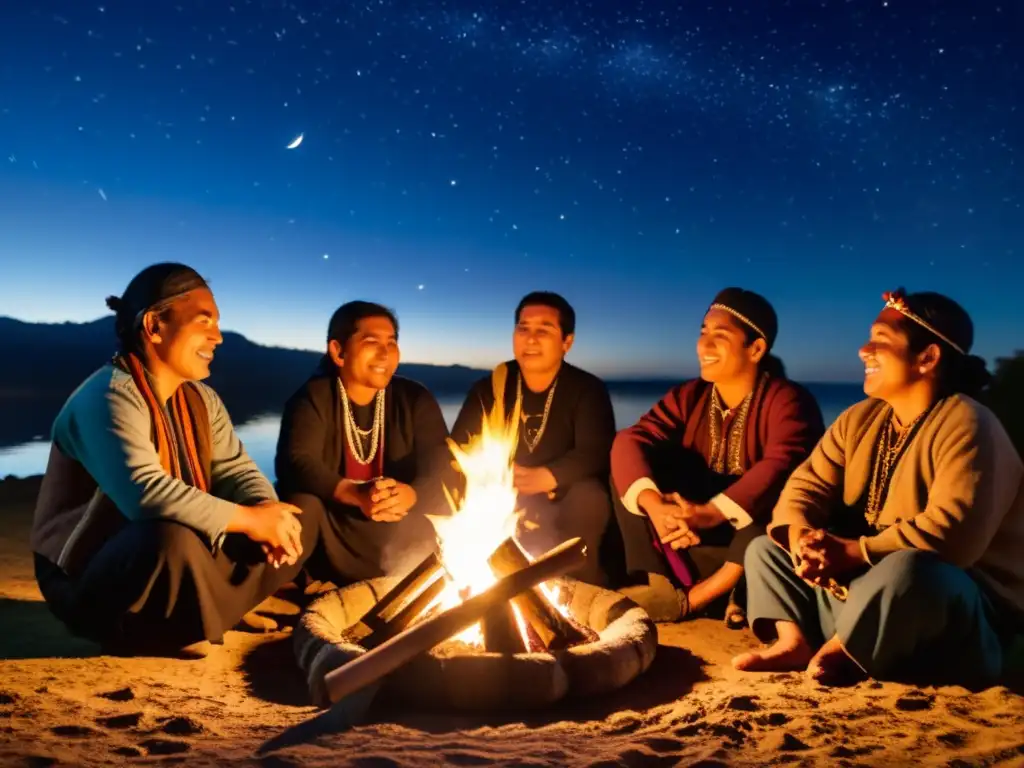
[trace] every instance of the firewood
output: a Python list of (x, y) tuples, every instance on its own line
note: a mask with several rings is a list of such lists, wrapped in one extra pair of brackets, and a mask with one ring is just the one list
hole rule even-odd
[[(545, 647), (551, 651), (558, 651), (587, 641), (587, 636), (577, 627), (557, 610), (538, 586), (517, 596), (514, 601), (524, 619), (536, 632)], [(487, 560), (494, 574), (500, 578), (528, 566), (530, 561), (515, 540), (510, 537), (501, 544)]]
[(521, 634), (510, 601), (497, 606), (487, 613), (482, 622), (482, 629), (485, 647), (488, 652), (506, 654), (522, 653), (527, 650)]
[(431, 553), (405, 576), (387, 593), (354, 625), (344, 632), (347, 640), (362, 645), (366, 638), (374, 633), (382, 630), (417, 592), (443, 571), (443, 566), (437, 553)]
[(573, 538), (550, 551), (526, 567), (500, 579), (488, 589), (458, 605), (427, 620), (417, 623), (400, 634), (327, 674), (324, 680), (331, 702), (336, 703), (374, 683), (421, 654), (478, 622), (495, 606), (506, 602), (525, 591), (545, 581), (575, 570), (585, 563), (586, 547), (581, 539)]
[(447, 576), (442, 573), (410, 600), (384, 624), (375, 630), (359, 644), (368, 649), (373, 648), (403, 631), (413, 624), (417, 619), (443, 591), (447, 582)]

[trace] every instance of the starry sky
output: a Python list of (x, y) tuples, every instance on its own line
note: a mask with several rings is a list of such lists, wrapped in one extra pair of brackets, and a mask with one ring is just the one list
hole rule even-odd
[(572, 361), (606, 376), (692, 374), (695, 341), (703, 311), (718, 288), (737, 284), (765, 293), (781, 315), (777, 351), (801, 380), (858, 380), (862, 371), (856, 353), (886, 289), (939, 290), (956, 298), (975, 316), (978, 353), (991, 359), (1024, 345), (1023, 265), (1024, 7), (1013, 0), (582, 1), (349, 0), (41, 0), (6, 4), (0, 39), (0, 314), (36, 321), (93, 320), (138, 269), (157, 260), (184, 260), (210, 278), (226, 326), (262, 343), (320, 349), (332, 309), (353, 297), (378, 300), (398, 310), (405, 360), (487, 366), (509, 355), (514, 304), (529, 289), (559, 290), (575, 305), (580, 320)]

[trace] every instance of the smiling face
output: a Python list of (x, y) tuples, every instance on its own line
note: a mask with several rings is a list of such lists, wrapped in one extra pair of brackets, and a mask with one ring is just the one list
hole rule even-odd
[(722, 384), (755, 376), (759, 363), (768, 348), (765, 341), (759, 337), (752, 342), (748, 342), (748, 334), (741, 322), (730, 313), (720, 309), (712, 309), (705, 316), (696, 346), (701, 378), (708, 382)]
[(362, 318), (357, 322), (355, 331), (343, 345), (333, 339), (329, 344), (329, 354), (339, 370), (342, 380), (347, 387), (353, 386), (382, 391), (387, 387), (399, 364), (400, 354), (395, 326), (389, 317), (375, 317)]
[(515, 359), (523, 372), (540, 374), (553, 372), (558, 369), (573, 343), (574, 335), (563, 336), (559, 313), (555, 308), (541, 305), (527, 305), (522, 308), (513, 335), (513, 350)]
[(877, 317), (871, 328), (869, 341), (859, 350), (859, 355), (865, 366), (864, 393), (870, 397), (890, 401), (934, 371), (940, 354), (937, 345), (931, 345), (917, 354), (913, 353), (905, 328), (908, 321), (899, 311), (887, 307)]
[(223, 341), (219, 326), (219, 311), (211, 291), (206, 288), (199, 288), (185, 294), (164, 309), (147, 313), (143, 320), (143, 344), (150, 367), (171, 374), (181, 381), (199, 381), (208, 377), (215, 350)]

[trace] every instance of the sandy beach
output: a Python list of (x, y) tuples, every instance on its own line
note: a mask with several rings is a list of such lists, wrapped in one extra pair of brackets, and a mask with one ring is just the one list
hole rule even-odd
[(748, 632), (730, 632), (719, 621), (705, 620), (660, 628), (660, 646), (653, 668), (631, 686), (603, 700), (571, 703), (541, 713), (477, 716), (372, 709), (366, 724), (338, 733), (310, 706), (285, 633), (258, 635), (234, 632), (207, 659), (192, 661), (102, 656), (95, 645), (72, 638), (46, 609), (34, 581), (28, 537), (37, 479), (0, 482), (0, 766), (147, 764), (303, 766), (408, 766), (447, 763), (461, 766), (859, 765), (1024, 766), (1024, 681), (1018, 672), (1002, 685), (977, 694), (958, 688), (920, 688), (870, 681), (839, 690), (824, 689), (797, 674), (743, 675), (730, 669), (728, 658), (757, 644)]

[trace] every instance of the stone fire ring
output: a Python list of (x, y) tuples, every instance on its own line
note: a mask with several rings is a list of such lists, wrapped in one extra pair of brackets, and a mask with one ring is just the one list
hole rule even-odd
[[(570, 610), (575, 618), (599, 633), (598, 641), (584, 644), (556, 653), (497, 654), (488, 652), (453, 654), (442, 646), (422, 655), (386, 678), (378, 695), (392, 701), (417, 706), (476, 711), (541, 708), (567, 697), (594, 696), (623, 687), (648, 669), (656, 654), (658, 630), (645, 611), (623, 595), (568, 578), (562, 579), (571, 594)], [(304, 672), (313, 703), (321, 708), (331, 705), (323, 682), (326, 674), (366, 651), (363, 647), (345, 641), (345, 631), (354, 624), (399, 581), (393, 577), (360, 582), (327, 593), (310, 604), (300, 619), (294, 635), (295, 652), (300, 669)]]

